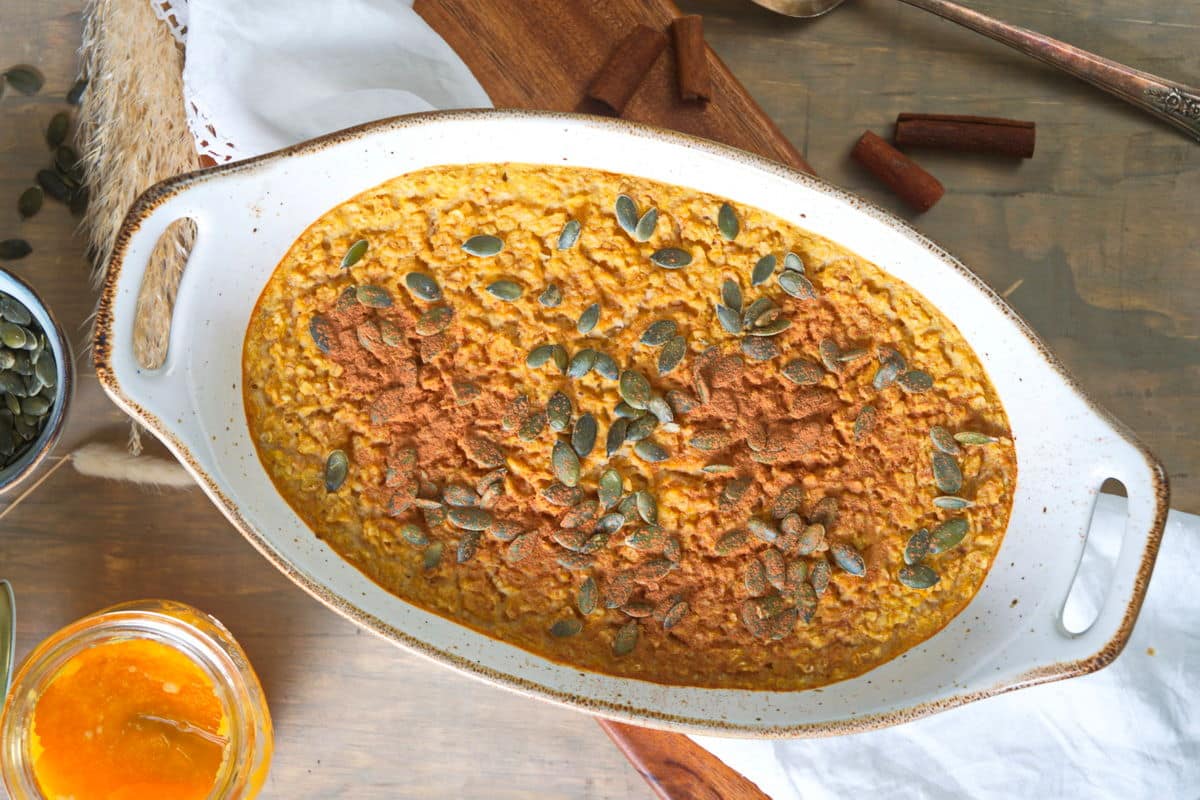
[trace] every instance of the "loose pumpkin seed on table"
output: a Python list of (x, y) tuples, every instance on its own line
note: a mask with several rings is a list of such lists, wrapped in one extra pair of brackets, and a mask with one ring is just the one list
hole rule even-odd
[[(978, 589), (1005, 527), (1015, 468), (1006, 420), (982, 369), (951, 323), (900, 282), (843, 248), (749, 205), (635, 178), (555, 166), (473, 164), (432, 168), (388, 182), (311, 226), (271, 276), (251, 323), (242, 365), (250, 433), (261, 451), (282, 456), (267, 471), (284, 497), (336, 552), (353, 554), (360, 569), (410, 602), (577, 670), (708, 688), (796, 691), (846, 678), (846, 651), (871, 668), (934, 633)], [(27, 445), (28, 415), (44, 408), (55, 372), (37, 356), (43, 339), (10, 332), (13, 348), (0, 335), (0, 376), (11, 374), (14, 393), (0, 403), (0, 455)], [(335, 448), (347, 455), (347, 476), (334, 493), (323, 491), (323, 462)], [(963, 485), (944, 492), (934, 477), (935, 452), (954, 460)], [(348, 272), (336, 268), (350, 244), (371, 242)], [(972, 445), (954, 437), (974, 430), (1001, 439)], [(34, 330), (0, 304), (0, 321)], [(57, 173), (71, 194), (71, 153)], [(443, 551), (429, 569), (420, 568), (435, 543)], [(417, 216), (395, 213), (415, 205), (430, 210)], [(927, 528), (924, 551), (913, 531)], [(738, 670), (722, 669), (737, 652)]]

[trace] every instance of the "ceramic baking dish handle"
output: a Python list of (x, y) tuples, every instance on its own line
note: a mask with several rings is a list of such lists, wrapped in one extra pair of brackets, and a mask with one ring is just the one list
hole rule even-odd
[(1058, 635), (1073, 640), (1070, 650), (1075, 659), (1100, 658), (1106, 663), (1117, 655), (1129, 636), (1142, 604), (1159, 547), (1169, 506), (1168, 484), (1162, 466), (1138, 445), (1129, 434), (1119, 431), (1107, 420), (1102, 421), (1107, 433), (1094, 441), (1099, 455), (1088, 478), (1098, 488), (1107, 478), (1114, 478), (1124, 485), (1128, 496), (1125, 528), (1107, 592), (1094, 622), (1083, 631), (1073, 633), (1063, 625), (1061, 606), (1055, 621)]

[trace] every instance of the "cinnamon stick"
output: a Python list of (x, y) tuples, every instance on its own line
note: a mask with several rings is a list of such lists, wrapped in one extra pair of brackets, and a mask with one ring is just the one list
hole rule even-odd
[(702, 17), (698, 15), (684, 15), (672, 20), (672, 31), (675, 49), (676, 69), (679, 93), (683, 100), (705, 102), (711, 98), (707, 53), (704, 39)]
[(922, 212), (932, 207), (944, 195), (944, 188), (939, 181), (913, 161), (871, 131), (866, 131), (854, 147), (852, 157), (884, 182), (899, 196), (917, 211)]
[(924, 146), (971, 152), (1026, 158), (1033, 157), (1036, 133), (1035, 122), (975, 116), (901, 113), (897, 118), (894, 140), (898, 146)]
[(622, 112), (653, 64), (667, 44), (667, 34), (644, 25), (638, 25), (615, 46), (604, 65), (593, 79), (587, 90), (587, 96), (604, 104), (618, 115)]

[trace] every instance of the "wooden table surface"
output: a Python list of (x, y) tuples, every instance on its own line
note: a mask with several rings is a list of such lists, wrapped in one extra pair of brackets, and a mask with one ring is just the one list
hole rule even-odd
[[(1200, 185), (1200, 145), (1118, 102), (1002, 47), (892, 0), (854, 0), (830, 17), (808, 23), (783, 20), (740, 0), (681, 3), (706, 15), (709, 42), (822, 176), (904, 214), (896, 202), (848, 159), (849, 149), (865, 127), (885, 134), (899, 111), (970, 113), (1037, 120), (1037, 156), (1022, 163), (931, 153), (918, 158), (947, 185), (947, 196), (916, 224), (1001, 292), (1011, 289), (1010, 302), (1057, 352), (1093, 396), (1136, 431), (1167, 464), (1176, 508), (1200, 512), (1200, 228), (1195, 222)], [(149, 596), (189, 601), (222, 619), (245, 646), (266, 687), (276, 725), (276, 754), (265, 797), (293, 799), (343, 797), (618, 798), (651, 796), (644, 783), (591, 720), (579, 714), (511, 695), (441, 669), (358, 630), (291, 585), (234, 532), (199, 490), (154, 492), (78, 476), (68, 466), (0, 522), (0, 576), (12, 579), (18, 595), (18, 654), (77, 616), (120, 601)], [(9, 91), (0, 103), (0, 238), (26, 237), (36, 252), (9, 267), (39, 288), (77, 342), (81, 379), (62, 453), (87, 440), (122, 440), (126, 423), (101, 392), (83, 353), (93, 296), (75, 219), (50, 201), (39, 216), (22, 223), (15, 210), (16, 197), (48, 158), (42, 131), (75, 76), (82, 0), (7, 0), (0, 11), (0, 65), (34, 62), (47, 74), (46, 90), (30, 99)], [(1151, 0), (972, 0), (969, 5), (1164, 76), (1200, 84), (1200, 5)]]

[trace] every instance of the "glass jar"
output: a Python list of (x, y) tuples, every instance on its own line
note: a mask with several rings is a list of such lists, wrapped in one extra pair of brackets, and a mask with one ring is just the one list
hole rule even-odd
[(273, 733), (269, 714), (262, 688), (245, 654), (228, 630), (214, 618), (186, 604), (160, 600), (146, 600), (114, 606), (78, 620), (45, 640), (29, 656), (15, 677), (0, 723), (0, 777), (13, 800), (44, 800), (35, 772), (34, 714), (40, 697), (69, 660), (93, 647), (131, 640), (145, 640), (165, 645), (188, 658), (208, 679), (223, 712), (222, 729), (227, 738), (223, 757), (208, 797), (212, 800), (249, 800), (257, 795), (266, 777), (273, 747)]

